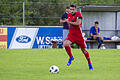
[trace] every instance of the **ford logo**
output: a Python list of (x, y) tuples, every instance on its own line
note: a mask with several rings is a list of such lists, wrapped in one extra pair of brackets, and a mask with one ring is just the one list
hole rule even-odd
[(31, 41), (31, 38), (25, 35), (22, 35), (16, 38), (16, 40), (17, 42), (22, 43), (27, 43)]

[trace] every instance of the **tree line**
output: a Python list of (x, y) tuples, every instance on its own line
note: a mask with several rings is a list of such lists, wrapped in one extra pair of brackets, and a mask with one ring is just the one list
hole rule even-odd
[(120, 0), (0, 0), (0, 24), (3, 25), (22, 25), (23, 21), (23, 2), (25, 2), (25, 25), (40, 26), (56, 26), (60, 25), (59, 20), (61, 15), (65, 12), (65, 8), (71, 4), (76, 2), (77, 6), (87, 6), (85, 5), (94, 6), (119, 6), (120, 4)]

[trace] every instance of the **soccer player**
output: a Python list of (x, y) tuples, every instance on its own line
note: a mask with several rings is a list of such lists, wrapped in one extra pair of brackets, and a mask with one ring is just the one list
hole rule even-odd
[(74, 43), (76, 43), (80, 47), (88, 62), (89, 70), (93, 70), (92, 64), (90, 58), (89, 54), (86, 50), (85, 47), (86, 49), (86, 44), (82, 35), (82, 29), (81, 31), (82, 21), (82, 14), (79, 12), (77, 12), (76, 5), (70, 5), (70, 13), (68, 15), (68, 19), (66, 19), (66, 23), (67, 21), (69, 25), (69, 32), (66, 39), (63, 43), (64, 46), (66, 51), (69, 56), (70, 57), (68, 62), (67, 65), (69, 66), (74, 59), (74, 58), (71, 52), (71, 48), (70, 45)]
[(90, 39), (93, 40), (97, 40), (99, 44), (98, 45), (98, 49), (102, 46), (103, 47), (104, 46), (103, 42), (103, 38), (99, 36), (100, 30), (99, 26), (98, 28), (99, 22), (97, 20), (95, 23), (95, 26), (92, 26), (90, 30)]
[(70, 9), (69, 8), (71, 7), (66, 7), (66, 11), (62, 16), (60, 20), (60, 23), (63, 23), (63, 40), (65, 40), (69, 31), (68, 23), (64, 20), (67, 19), (68, 19), (67, 14), (69, 13)]

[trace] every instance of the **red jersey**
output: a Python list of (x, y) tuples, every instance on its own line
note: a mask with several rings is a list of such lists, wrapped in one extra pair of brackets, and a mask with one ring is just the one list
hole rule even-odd
[[(82, 30), (81, 29), (82, 25), (82, 21), (81, 21), (81, 22), (80, 25), (75, 25), (69, 24), (69, 32), (68, 37), (71, 36), (75, 38), (77, 41), (77, 39), (82, 40), (84, 40), (82, 34)], [(68, 15), (68, 21), (77, 22), (75, 21), (79, 18), (81, 18), (81, 20), (82, 20), (82, 16), (83, 15), (79, 12), (76, 12), (73, 16), (70, 12)]]

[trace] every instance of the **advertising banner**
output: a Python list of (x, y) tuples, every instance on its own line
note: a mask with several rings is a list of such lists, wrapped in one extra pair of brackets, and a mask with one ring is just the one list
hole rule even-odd
[(52, 41), (58, 41), (58, 46), (56, 47), (61, 48), (62, 48), (62, 34), (63, 36), (62, 32), (62, 28), (8, 28), (8, 42), (7, 44), (9, 49), (24, 49), (29, 48), (27, 49), (32, 48), (52, 48)]
[(7, 47), (7, 28), (0, 28), (0, 49), (6, 49)]

